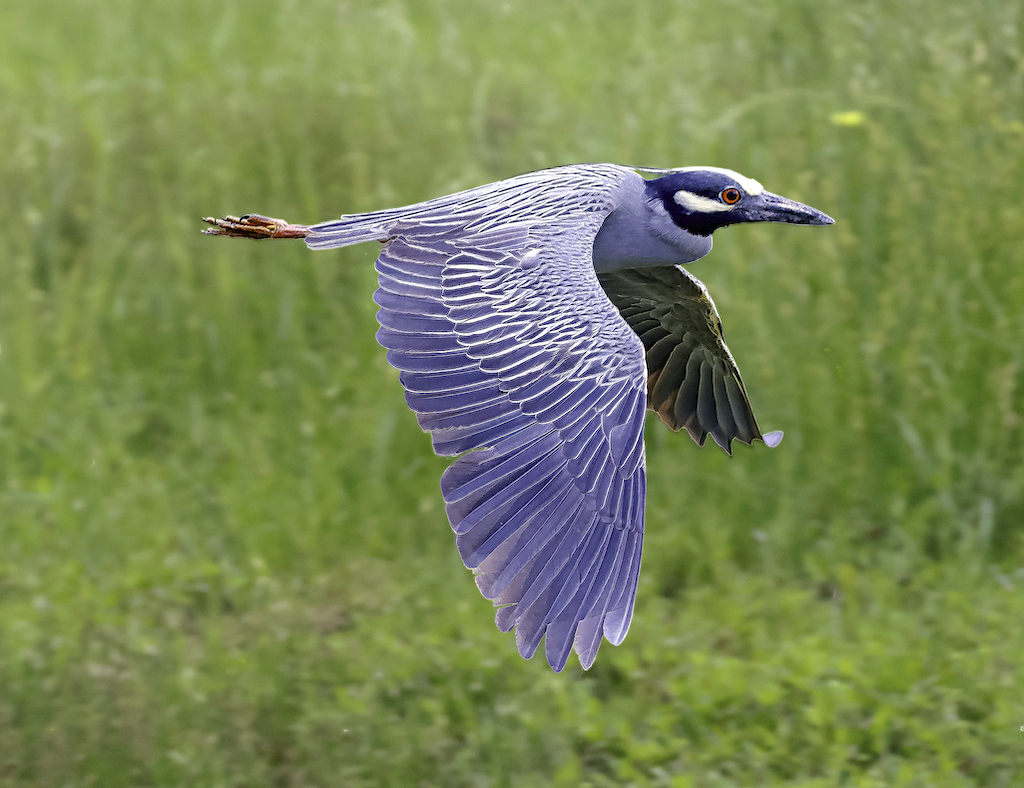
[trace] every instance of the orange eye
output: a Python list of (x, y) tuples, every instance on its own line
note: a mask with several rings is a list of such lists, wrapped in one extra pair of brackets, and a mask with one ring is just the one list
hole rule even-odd
[(723, 190), (719, 195), (721, 201), (728, 205), (733, 205), (739, 202), (742, 196), (738, 188), (730, 187)]

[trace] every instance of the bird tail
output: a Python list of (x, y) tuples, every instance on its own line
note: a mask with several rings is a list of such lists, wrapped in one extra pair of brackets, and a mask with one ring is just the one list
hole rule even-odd
[(333, 220), (310, 226), (306, 242), (311, 249), (322, 249), (342, 247), (369, 241), (387, 241), (393, 234), (392, 230), (396, 217), (397, 211), (385, 211), (348, 215)]

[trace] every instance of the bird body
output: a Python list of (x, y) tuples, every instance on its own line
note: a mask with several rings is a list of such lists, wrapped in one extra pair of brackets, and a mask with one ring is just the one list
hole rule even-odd
[(625, 636), (632, 613), (641, 556), (645, 493), (644, 414), (649, 407), (674, 429), (685, 429), (701, 446), (708, 435), (729, 452), (732, 440), (778, 442), (782, 433), (760, 433), (734, 361), (725, 344), (715, 306), (703, 285), (680, 267), (709, 253), (715, 228), (755, 220), (829, 225), (833, 221), (814, 209), (764, 191), (758, 182), (719, 168), (648, 169), (590, 163), (538, 171), (406, 207), (348, 216), (308, 227), (257, 216), (208, 220), (215, 234), (251, 237), (304, 237), (311, 249), (326, 249), (374, 240), (383, 244), (377, 263), (378, 338), (399, 374), (408, 402), (439, 455), (459, 457), (442, 476), (441, 487), (461, 558), (475, 573), (481, 592), (499, 607), (495, 621), (504, 632), (515, 627), (519, 652), (530, 658), (544, 638), (548, 663), (559, 672), (574, 649), (585, 669), (592, 664), (602, 637), (618, 645)]

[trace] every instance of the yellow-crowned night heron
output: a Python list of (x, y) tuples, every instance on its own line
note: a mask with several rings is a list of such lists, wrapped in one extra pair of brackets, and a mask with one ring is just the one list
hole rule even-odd
[(674, 430), (684, 429), (701, 446), (708, 435), (730, 454), (732, 439), (777, 445), (782, 433), (760, 433), (735, 363), (724, 341), (717, 311), (704, 286), (680, 266), (709, 254), (714, 229), (747, 221), (832, 225), (825, 213), (763, 190), (759, 183), (729, 170), (707, 167), (660, 170), (593, 163), (542, 170), (406, 207), (354, 215), (307, 227), (257, 215), (211, 219), (207, 233), (255, 238), (303, 238), (311, 249), (327, 249), (368, 241), (384, 243), (377, 261), (379, 339), (400, 376), (407, 400), (440, 456), (461, 455), (442, 476), (441, 487), (460, 554), (485, 596), (499, 606), (495, 622), (505, 632), (515, 627), (520, 654), (531, 658), (543, 636), (548, 663), (559, 672), (574, 648), (584, 669), (594, 662), (602, 635), (616, 645), (624, 638), (632, 615), (640, 562), (645, 499), (644, 412), (650, 407)]

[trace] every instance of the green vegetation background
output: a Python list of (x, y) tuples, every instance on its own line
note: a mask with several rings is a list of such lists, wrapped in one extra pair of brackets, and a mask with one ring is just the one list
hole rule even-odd
[[(1018, 0), (928, 2), (591, 0), (571, 3), (426, 0), (355, 2), (13, 0), (0, 26), (0, 786), (1012, 786), (1024, 782), (1024, 268), (1024, 13)], [(787, 430), (780, 449), (738, 447), (733, 459), (650, 423), (648, 533), (635, 620), (622, 647), (603, 646), (594, 669), (554, 675), (541, 660), (521, 661), (455, 552), (436, 485), (441, 471), (374, 339), (372, 246), (314, 255), (297, 242), (259, 244), (200, 236), (198, 216), (257, 211), (304, 222), (419, 200), (540, 167), (580, 161), (727, 165), (835, 216), (835, 228), (749, 227), (720, 233), (714, 254), (691, 269), (712, 288), (763, 428)]]

